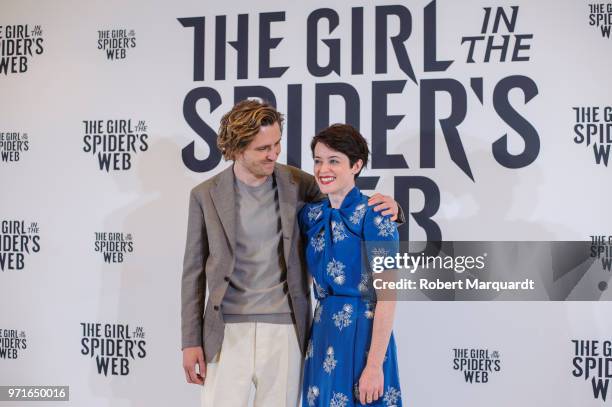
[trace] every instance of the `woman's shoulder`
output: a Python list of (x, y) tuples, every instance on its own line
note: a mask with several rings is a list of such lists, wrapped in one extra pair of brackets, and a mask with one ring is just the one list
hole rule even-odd
[(329, 206), (328, 200), (327, 198), (323, 200), (318, 202), (307, 203), (299, 210), (298, 216), (300, 227), (307, 229), (322, 219), (325, 208)]
[(367, 208), (364, 215), (364, 230), (368, 230), (370, 235), (376, 235), (382, 238), (388, 238), (397, 235), (397, 226), (395, 222), (391, 220), (391, 215), (382, 215), (382, 213), (374, 210), (375, 205), (369, 206), (366, 205)]

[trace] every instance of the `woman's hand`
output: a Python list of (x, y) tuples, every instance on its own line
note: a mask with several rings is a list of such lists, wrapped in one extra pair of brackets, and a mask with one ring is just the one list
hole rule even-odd
[(374, 366), (367, 364), (363, 371), (359, 380), (359, 399), (361, 404), (371, 403), (378, 400), (384, 394), (384, 376), (382, 366)]

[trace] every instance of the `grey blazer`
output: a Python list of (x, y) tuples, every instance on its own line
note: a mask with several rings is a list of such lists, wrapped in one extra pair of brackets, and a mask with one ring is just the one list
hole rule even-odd
[[(233, 170), (232, 166), (195, 187), (190, 194), (187, 235), (182, 278), (182, 347), (203, 346), (206, 361), (210, 362), (221, 348), (225, 326), (220, 306), (229, 283), (229, 277), (234, 270), (235, 226), (235, 199)], [(296, 331), (301, 350), (305, 352), (311, 321), (310, 289), (296, 214), (305, 203), (323, 198), (312, 175), (293, 167), (276, 163), (274, 170), (278, 191), (285, 263), (287, 267), (287, 281), (291, 307), (294, 314)], [(206, 288), (208, 288), (208, 300), (204, 309)]]

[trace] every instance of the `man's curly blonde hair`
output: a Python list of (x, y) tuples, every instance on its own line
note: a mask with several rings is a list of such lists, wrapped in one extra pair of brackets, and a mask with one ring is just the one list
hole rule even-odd
[(235, 105), (231, 110), (222, 117), (217, 140), (217, 145), (225, 160), (234, 160), (237, 154), (245, 150), (248, 145), (254, 138), (259, 131), (261, 126), (267, 126), (278, 123), (282, 133), (283, 115), (277, 111), (274, 107), (267, 103), (254, 100), (243, 100)]

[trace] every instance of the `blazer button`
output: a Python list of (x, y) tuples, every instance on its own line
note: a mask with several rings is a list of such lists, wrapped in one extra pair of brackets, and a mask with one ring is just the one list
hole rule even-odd
[(227, 283), (228, 282), (230, 281), (230, 278), (227, 276), (225, 276), (224, 279)]
[(217, 305), (215, 305), (214, 308), (215, 311), (218, 311), (219, 310), (219, 306)]

